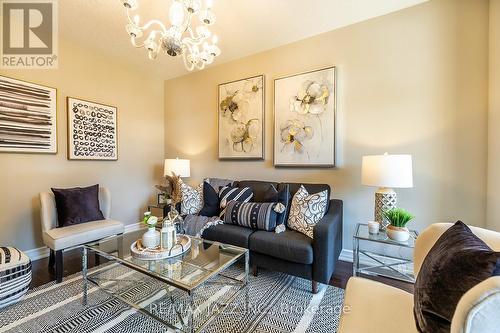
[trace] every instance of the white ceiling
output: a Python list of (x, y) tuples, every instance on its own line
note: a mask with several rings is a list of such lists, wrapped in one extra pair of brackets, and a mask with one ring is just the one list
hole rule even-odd
[[(218, 20), (212, 27), (212, 31), (219, 36), (219, 45), (223, 54), (217, 58), (212, 66), (283, 45), (338, 28), (392, 12), (421, 3), (428, 0), (214, 0), (214, 11)], [(157, 60), (148, 60), (145, 49), (136, 49), (132, 47), (124, 27), (126, 23), (125, 12), (120, 0), (59, 0), (59, 32), (61, 37), (110, 57), (119, 58), (149, 75), (166, 79), (187, 74), (181, 58), (173, 58), (161, 52)], [(139, 12), (144, 19), (155, 17), (167, 22), (170, 0), (139, 0)]]

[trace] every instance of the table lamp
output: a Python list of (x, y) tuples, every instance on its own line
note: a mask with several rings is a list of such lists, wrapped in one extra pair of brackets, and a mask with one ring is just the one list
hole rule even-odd
[(175, 159), (165, 159), (164, 166), (164, 176), (172, 176), (173, 174), (180, 177), (184, 178), (186, 177), (190, 177), (190, 160), (186, 159), (181, 159), (177, 158)]
[(383, 216), (383, 212), (396, 207), (397, 201), (397, 196), (393, 188), (409, 188), (413, 187), (412, 167), (412, 155), (390, 155), (386, 153), (382, 155), (377, 155), (363, 156), (362, 161), (362, 185), (378, 187), (375, 197), (375, 202), (374, 221), (379, 222), (383, 230), (386, 226)]

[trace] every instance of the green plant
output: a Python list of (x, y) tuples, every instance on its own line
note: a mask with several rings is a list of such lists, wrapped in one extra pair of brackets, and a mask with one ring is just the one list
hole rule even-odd
[(413, 215), (404, 209), (400, 208), (394, 208), (390, 210), (388, 210), (383, 212), (383, 216), (387, 219), (392, 226), (402, 228), (406, 226), (408, 222), (410, 222), (415, 217)]

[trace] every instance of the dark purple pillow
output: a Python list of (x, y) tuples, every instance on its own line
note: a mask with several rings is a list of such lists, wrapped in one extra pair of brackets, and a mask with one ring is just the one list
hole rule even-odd
[(65, 189), (51, 189), (55, 197), (58, 219), (57, 227), (64, 227), (97, 220), (103, 220), (104, 218), (99, 206), (99, 184), (82, 188), (78, 187)]
[(473, 234), (469, 227), (459, 220), (441, 235), (429, 252), (423, 262), (415, 284), (414, 293), (414, 314), (417, 328), (419, 332), (432, 333), (438, 333), (450, 332), (451, 321), (459, 301), (466, 292), (476, 285), (492, 276), (500, 275), (500, 252), (495, 252), (479, 238)]

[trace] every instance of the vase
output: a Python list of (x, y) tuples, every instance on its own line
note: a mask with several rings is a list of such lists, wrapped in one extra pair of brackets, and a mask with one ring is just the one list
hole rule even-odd
[(154, 248), (158, 246), (160, 241), (160, 234), (154, 227), (151, 227), (143, 234), (142, 239), (142, 243), (144, 247), (149, 248)]
[(404, 242), (408, 240), (410, 235), (409, 234), (409, 230), (405, 227), (397, 227), (390, 225), (389, 224), (386, 229), (387, 236), (391, 239), (395, 241), (402, 242)]

